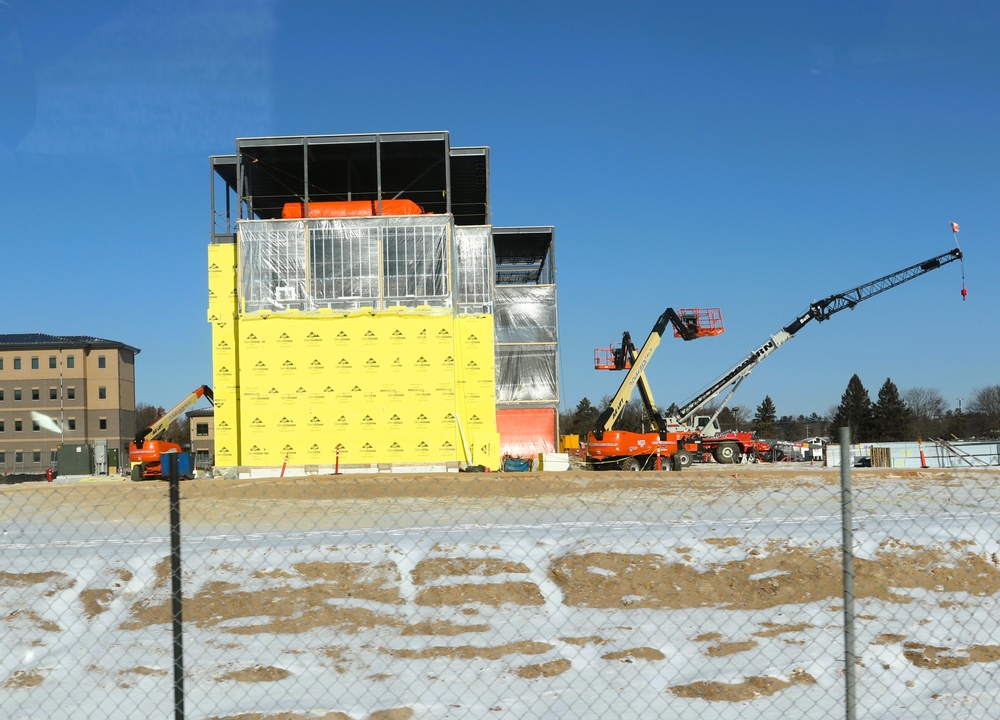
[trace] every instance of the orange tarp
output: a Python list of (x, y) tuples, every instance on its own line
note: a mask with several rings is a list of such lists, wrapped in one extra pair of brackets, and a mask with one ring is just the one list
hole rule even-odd
[(556, 408), (519, 408), (517, 409), (498, 409), (496, 414), (497, 418), (497, 429), (500, 435), (500, 444), (501, 454), (518, 457), (533, 458), (539, 454), (556, 452), (558, 445), (556, 438)]
[[(381, 203), (381, 215), (412, 215), (423, 214), (423, 209), (411, 200), (405, 199), (387, 199), (380, 202), (367, 200), (361, 201), (309, 202), (309, 218), (364, 217), (378, 216)], [(282, 219), (297, 219), (303, 217), (304, 209), (304, 203), (291, 202), (284, 205), (282, 213)]]

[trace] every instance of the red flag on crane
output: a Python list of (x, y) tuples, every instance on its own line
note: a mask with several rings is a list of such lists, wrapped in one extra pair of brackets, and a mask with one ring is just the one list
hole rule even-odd
[(953, 232), (955, 233), (959, 232), (959, 224), (954, 222), (951, 222), (951, 227)]

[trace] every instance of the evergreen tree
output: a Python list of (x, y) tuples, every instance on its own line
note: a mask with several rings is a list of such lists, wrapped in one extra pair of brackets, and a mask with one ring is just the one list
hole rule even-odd
[(756, 409), (756, 413), (753, 419), (754, 428), (759, 436), (773, 438), (775, 431), (775, 421), (777, 420), (776, 409), (771, 398), (767, 395)]
[(850, 380), (839, 405), (836, 409), (830, 422), (830, 430), (832, 442), (839, 442), (839, 431), (841, 427), (850, 427), (851, 443), (870, 442), (873, 438), (873, 410), (871, 400), (858, 375), (854, 374)]
[(888, 377), (878, 393), (878, 399), (873, 408), (873, 440), (885, 442), (897, 442), (911, 439), (910, 428), (912, 415), (906, 404), (900, 395), (898, 388)]
[(597, 408), (593, 406), (589, 398), (585, 397), (580, 400), (574, 412), (570, 414), (564, 427), (565, 434), (576, 434), (584, 436), (593, 429), (596, 420), (600, 412)]
[(659, 408), (660, 412), (664, 418), (675, 418), (680, 414), (680, 410), (676, 403), (672, 402), (670, 405), (665, 408)]

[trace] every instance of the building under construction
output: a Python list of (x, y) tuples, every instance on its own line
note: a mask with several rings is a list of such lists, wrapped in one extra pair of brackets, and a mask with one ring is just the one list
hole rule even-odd
[(504, 454), (527, 457), (556, 450), (558, 433), (558, 344), (553, 227), (493, 227), (490, 220), (489, 147), (452, 147), (448, 132), (249, 138), (236, 140), (236, 154), (212, 156), (212, 236), (208, 250), (209, 320), (212, 324), (216, 467), (328, 466), (388, 468), (475, 465), (497, 468)]

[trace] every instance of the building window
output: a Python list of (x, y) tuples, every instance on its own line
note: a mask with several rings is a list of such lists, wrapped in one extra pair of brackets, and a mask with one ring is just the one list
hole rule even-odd
[(99, 429), (102, 430), (107, 430), (107, 419), (105, 418), (100, 418), (99, 421)]
[(21, 451), (15, 451), (15, 463), (23, 463), (23, 452)]
[(6, 453), (2, 451), (0, 451), (0, 464), (5, 464), (6, 462)]
[(18, 419), (15, 419), (14, 424), (15, 422), (15, 432), (21, 432), (22, 430), (22, 420)]
[(35, 432), (39, 432), (40, 430), (39, 420), (32, 420), (32, 431)]
[(33, 388), (32, 391), (32, 400), (37, 402), (40, 398), (40, 390), (37, 388)]
[(99, 388), (98, 395), (99, 399), (107, 399), (107, 392), (106, 387), (102, 386), (100, 387)]
[(39, 369), (39, 358), (37, 357), (32, 357), (31, 360), (31, 369), (35, 370)]
[(57, 393), (57, 389), (53, 387), (54, 388), (50, 388), (49, 397), (50, 400), (56, 400), (58, 397)]
[(53, 450), (53, 451), (50, 452), (50, 463), (54, 463), (57, 462), (57, 452)]
[(76, 422), (75, 418), (71, 418), (66, 422), (68, 422), (67, 429), (71, 431), (75, 431), (76, 429)]
[(3, 359), (4, 358), (0, 357), (0, 370), (4, 369), (3, 368)]
[(4, 392), (1, 388), (0, 390), (0, 401), (3, 401), (4, 399)]
[(19, 357), (15, 357), (13, 362), (14, 362), (13, 370), (20, 370), (21, 368), (21, 360)]
[(57, 367), (57, 360), (56, 356), (50, 356), (49, 359), (49, 368), (52, 369), (56, 369)]
[(66, 367), (71, 369), (74, 368), (75, 360), (74, 361), (74, 356), (70, 355), (69, 354), (66, 358)]
[(41, 452), (39, 451), (33, 451), (33, 462), (36, 463), (40, 463), (41, 461)]
[(74, 387), (71, 387), (67, 388), (67, 399), (75, 399), (75, 389)]
[(14, 400), (19, 402), (22, 398), (22, 393), (21, 389), (15, 389), (14, 392)]
[(208, 423), (196, 423), (196, 435), (200, 437), (208, 436)]
[(5, 425), (5, 421), (1, 420), (0, 421), (0, 432), (3, 432), (5, 428), (4, 425)]
[(99, 356), (98, 359), (98, 368), (103, 369), (106, 367), (106, 361), (105, 356)]

